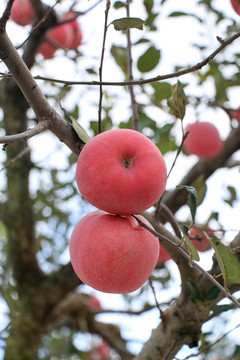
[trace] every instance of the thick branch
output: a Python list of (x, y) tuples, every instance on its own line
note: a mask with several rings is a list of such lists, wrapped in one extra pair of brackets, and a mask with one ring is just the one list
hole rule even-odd
[(10, 71), (14, 79), (20, 88), (26, 99), (34, 111), (39, 121), (45, 120), (49, 120), (51, 124), (49, 128), (59, 139), (61, 141), (65, 143), (74, 153), (79, 154), (80, 149), (83, 144), (74, 131), (70, 124), (69, 124), (52, 108), (44, 96), (36, 82), (33, 78), (28, 68), (18, 53), (9, 39), (6, 33), (0, 34), (0, 57), (4, 62)]

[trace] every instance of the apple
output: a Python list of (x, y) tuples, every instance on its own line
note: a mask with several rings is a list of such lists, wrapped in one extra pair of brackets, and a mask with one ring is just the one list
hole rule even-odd
[(231, 2), (231, 4), (235, 12), (239, 15), (240, 15), (240, 0), (230, 0)]
[(110, 354), (110, 348), (108, 344), (106, 342), (102, 341), (102, 343), (95, 345), (94, 346), (86, 355), (87, 355), (87, 360), (107, 360), (112, 359), (111, 355)]
[[(68, 23), (71, 28), (72, 28), (73, 34), (71, 42), (68, 45), (68, 49), (75, 49), (82, 43), (82, 39), (83, 37), (81, 28), (79, 22), (78, 23), (77, 19), (75, 19)], [(64, 19), (68, 19), (73, 18), (75, 14), (71, 12), (69, 13), (67, 13), (64, 17)]]
[[(204, 252), (212, 248), (211, 242), (207, 239), (203, 232), (195, 227), (192, 227), (189, 232), (190, 238), (190, 239), (196, 248), (199, 252)], [(208, 229), (204, 232), (206, 232), (209, 237), (215, 236), (214, 235), (214, 231), (210, 229)]]
[[(124, 216), (110, 214), (99, 210), (88, 214), (81, 219), (74, 228), (71, 237), (69, 246), (71, 263), (75, 272), (82, 282), (97, 290), (108, 293), (117, 293), (122, 294), (135, 291), (143, 285), (151, 274), (155, 267), (158, 259), (159, 249), (159, 241), (152, 233), (138, 224), (137, 220), (130, 215)], [(138, 218), (150, 227), (150, 223), (142, 216), (138, 214)]]
[(185, 132), (189, 130), (189, 133), (183, 144), (185, 151), (189, 154), (194, 154), (202, 158), (213, 158), (220, 154), (223, 147), (223, 142), (220, 137), (219, 133), (215, 125), (205, 121), (201, 122), (197, 121), (193, 123), (186, 126)]
[(32, 23), (34, 18), (34, 13), (30, 3), (29, 0), (15, 0), (12, 6), (10, 19), (14, 21), (16, 23), (22, 26), (25, 26)]
[(98, 298), (92, 295), (89, 298), (87, 303), (90, 308), (95, 309), (101, 309), (101, 304)]
[(171, 259), (171, 257), (167, 251), (166, 251), (164, 247), (160, 246), (159, 256), (158, 258), (158, 262), (157, 262), (158, 264), (162, 264)]
[(55, 27), (55, 28), (49, 31), (46, 37), (47, 39), (40, 46), (38, 52), (46, 59), (52, 58), (54, 54), (58, 48), (68, 48), (72, 42), (73, 36), (73, 30), (71, 26), (67, 23)]
[(137, 131), (128, 129), (117, 129), (107, 131), (100, 134), (91, 139), (84, 147), (79, 156), (76, 171), (76, 179), (79, 190), (83, 197), (95, 207), (113, 214), (132, 214), (144, 211), (156, 203), (162, 195), (165, 189), (167, 177), (167, 172), (165, 163), (162, 155), (160, 151), (152, 141), (144, 135)]
[(232, 110), (230, 112), (231, 117), (235, 119), (239, 122), (240, 122), (240, 107), (236, 108), (238, 109)]

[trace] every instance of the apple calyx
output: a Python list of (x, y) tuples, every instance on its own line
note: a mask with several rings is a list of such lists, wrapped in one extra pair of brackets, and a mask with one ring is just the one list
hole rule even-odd
[(126, 168), (126, 169), (130, 167), (132, 165), (133, 159), (131, 158), (125, 158), (122, 163), (123, 163), (124, 168)]

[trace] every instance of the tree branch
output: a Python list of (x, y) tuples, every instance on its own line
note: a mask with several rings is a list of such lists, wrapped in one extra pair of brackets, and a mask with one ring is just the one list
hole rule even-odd
[(4, 62), (10, 71), (14, 79), (18, 85), (29, 104), (35, 113), (39, 121), (48, 120), (50, 121), (49, 129), (76, 154), (79, 154), (80, 150), (84, 143), (80, 140), (70, 124), (65, 121), (50, 105), (41, 91), (35, 80), (34, 80), (30, 71), (18, 53), (5, 32), (0, 35), (0, 57)]
[(5, 145), (4, 146), (3, 148), (5, 149), (8, 144), (11, 144), (20, 141), (26, 141), (32, 137), (41, 133), (50, 127), (51, 123), (49, 121), (43, 120), (37, 126), (33, 128), (31, 128), (21, 133), (16, 134), (12, 135), (4, 136), (0, 137), (0, 143)]
[(163, 75), (159, 75), (155, 77), (142, 80), (118, 81), (120, 82), (98, 81), (70, 81), (59, 79), (50, 78), (41, 76), (35, 76), (35, 80), (43, 80), (51, 82), (59, 83), (67, 85), (85, 85), (94, 86), (98, 85), (111, 86), (130, 86), (137, 85), (141, 86), (145, 84), (166, 80), (171, 78), (175, 78), (191, 73), (195, 72), (201, 69), (214, 59), (221, 51), (240, 37), (240, 31), (231, 37), (226, 40), (223, 40), (222, 44), (214, 51), (202, 61), (194, 65), (178, 71), (171, 73)]

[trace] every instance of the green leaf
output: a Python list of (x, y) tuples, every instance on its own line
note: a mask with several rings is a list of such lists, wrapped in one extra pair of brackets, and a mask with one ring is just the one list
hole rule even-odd
[(188, 16), (194, 17), (196, 19), (201, 23), (204, 21), (199, 17), (197, 16), (193, 13), (188, 13), (177, 11), (175, 11), (168, 15), (170, 17)]
[(199, 255), (195, 247), (189, 238), (189, 236), (184, 233), (183, 238), (184, 236), (185, 243), (188, 249), (190, 258), (190, 265), (192, 260), (199, 261), (200, 259)]
[(154, 91), (153, 97), (155, 101), (155, 102), (159, 103), (163, 100), (168, 99), (171, 95), (171, 86), (169, 83), (165, 82), (155, 82), (157, 83), (152, 83), (151, 86), (153, 87)]
[(159, 49), (158, 51), (154, 46), (150, 46), (144, 54), (139, 57), (137, 64), (138, 70), (143, 73), (148, 72), (152, 70), (158, 65), (160, 58), (161, 53)]
[(205, 299), (208, 301), (215, 300), (218, 296), (220, 292), (220, 289), (216, 286), (212, 287), (207, 293)]
[(144, 0), (143, 3), (148, 14), (150, 14), (152, 11), (154, 5), (154, 1), (152, 0)]
[(113, 45), (110, 51), (114, 59), (125, 75), (127, 74), (128, 62), (128, 58), (127, 51), (126, 47), (124, 47)]
[(183, 87), (183, 86), (180, 81), (177, 81), (177, 85), (176, 83), (172, 88), (172, 95), (168, 100), (168, 105), (170, 108), (171, 113), (181, 120), (183, 120), (183, 119), (185, 115), (185, 107), (187, 103), (187, 98), (184, 92)]
[(191, 296), (192, 302), (196, 302), (196, 300), (201, 300), (201, 295), (200, 291), (195, 282), (190, 279), (187, 281), (190, 292), (191, 292)]
[(121, 8), (126, 7), (126, 4), (120, 1), (116, 1), (114, 4), (114, 8), (117, 9)]
[(210, 306), (210, 310), (214, 312), (216, 314), (217, 314), (227, 311), (231, 310), (235, 307), (232, 303), (231, 305), (215, 305), (211, 307)]
[(206, 180), (203, 174), (201, 174), (192, 184), (192, 186), (196, 189), (198, 197), (197, 205), (199, 206), (203, 201), (205, 197), (207, 189)]
[(232, 253), (230, 249), (226, 246), (215, 236), (214, 236), (209, 239), (210, 240), (215, 251), (216, 257), (221, 270), (224, 281), (224, 286), (226, 291), (226, 289), (227, 283), (240, 284), (240, 265), (235, 257)]
[(189, 197), (188, 201), (191, 213), (193, 223), (195, 222), (196, 208), (197, 208), (198, 198), (196, 189), (192, 186), (182, 185), (178, 185), (177, 188), (182, 189), (182, 188), (186, 189), (189, 193)]
[(81, 140), (85, 143), (86, 143), (91, 139), (88, 134), (83, 127), (79, 124), (77, 120), (72, 117), (71, 116), (72, 125), (75, 131), (78, 135)]
[(229, 192), (229, 199), (225, 199), (224, 202), (225, 202), (231, 206), (231, 207), (233, 206), (233, 202), (237, 199), (237, 195), (236, 190), (235, 188), (231, 186), (227, 186), (227, 188)]
[(126, 30), (131, 28), (135, 28), (141, 30), (143, 29), (143, 26), (145, 22), (139, 18), (127, 17), (123, 18), (122, 18), (114, 20), (111, 24), (113, 24), (115, 29), (116, 30), (120, 31), (121, 30)]

